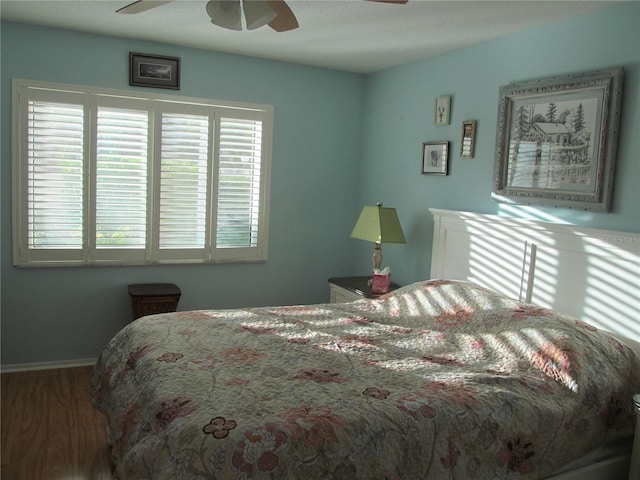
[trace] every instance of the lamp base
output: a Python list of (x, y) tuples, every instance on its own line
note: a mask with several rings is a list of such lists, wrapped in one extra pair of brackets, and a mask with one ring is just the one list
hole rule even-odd
[(381, 243), (376, 241), (375, 246), (372, 258), (374, 271), (376, 270), (380, 270), (382, 262), (383, 256), (381, 248)]

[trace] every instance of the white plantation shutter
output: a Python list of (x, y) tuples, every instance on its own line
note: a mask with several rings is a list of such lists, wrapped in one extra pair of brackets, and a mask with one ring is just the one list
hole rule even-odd
[(225, 105), (205, 99), (189, 99), (170, 95), (144, 94), (20, 80), (14, 80), (12, 94), (13, 130), (13, 228), (14, 264), (20, 266), (56, 266), (79, 265), (258, 261), (266, 260), (267, 244), (270, 155), (273, 115), (272, 107), (252, 105)]
[(205, 244), (207, 205), (207, 174), (209, 154), (209, 121), (207, 116), (164, 113), (162, 117), (161, 142), (160, 222), (159, 239), (160, 248), (203, 248)]
[(97, 113), (97, 151), (96, 174), (96, 248), (145, 248), (146, 242), (147, 196), (147, 173), (148, 113), (144, 111), (99, 107)]
[(220, 144), (217, 213), (218, 228), (217, 229), (216, 244), (218, 248), (239, 247), (256, 247), (258, 240), (262, 139), (262, 122), (258, 120), (227, 118), (223, 117), (220, 122)]
[(80, 249), (83, 244), (83, 206), (84, 140), (83, 105), (35, 101), (29, 101), (28, 106), (28, 171), (27, 175), (28, 191), (27, 221), (28, 225), (28, 247), (34, 249), (48, 249), (53, 248)]

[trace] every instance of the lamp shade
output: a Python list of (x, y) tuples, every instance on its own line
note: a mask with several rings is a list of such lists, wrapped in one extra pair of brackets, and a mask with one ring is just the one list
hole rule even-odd
[(406, 243), (405, 239), (395, 208), (382, 207), (382, 203), (378, 203), (377, 206), (364, 206), (352, 232), (350, 237), (379, 243)]
[(244, 13), (247, 29), (252, 30), (264, 26), (276, 18), (277, 14), (269, 5), (265, 0), (224, 0), (210, 0), (206, 6), (206, 10), (213, 24), (232, 30), (242, 30), (242, 11)]
[(225, 28), (238, 31), (242, 30), (241, 9), (241, 5), (240, 0), (210, 0), (206, 6), (207, 13), (211, 19), (211, 23), (219, 26)]
[(275, 19), (277, 15), (275, 11), (267, 4), (265, 0), (243, 0), (243, 9), (245, 17), (247, 29), (252, 30), (263, 26)]

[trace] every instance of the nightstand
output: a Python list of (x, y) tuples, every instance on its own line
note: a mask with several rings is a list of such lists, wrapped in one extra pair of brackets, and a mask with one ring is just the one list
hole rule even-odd
[[(372, 294), (368, 283), (371, 279), (371, 276), (357, 276), (355, 277), (335, 277), (329, 278), (330, 298), (330, 303), (343, 303), (368, 298), (373, 299), (380, 296)], [(397, 283), (391, 282), (389, 292), (401, 287)]]
[(181, 295), (181, 290), (177, 285), (171, 284), (134, 284), (128, 286), (128, 291), (132, 302), (133, 318), (134, 320), (143, 316), (161, 313), (175, 312)]

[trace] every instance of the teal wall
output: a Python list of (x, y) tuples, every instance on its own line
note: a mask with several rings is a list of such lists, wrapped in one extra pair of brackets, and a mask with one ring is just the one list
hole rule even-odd
[[(1, 231), (1, 281), (2, 365), (90, 358), (97, 356), (101, 347), (132, 317), (126, 286), (131, 283), (170, 282), (178, 284), (183, 293), (179, 309), (229, 308), (252, 305), (315, 303), (328, 301), (327, 277), (350, 273), (345, 240), (359, 206), (354, 185), (358, 175), (364, 95), (364, 77), (360, 75), (164, 45), (3, 22), (1, 29)], [(274, 105), (274, 128), (268, 262), (255, 264), (126, 267), (17, 269), (11, 265), (11, 165), (10, 134), (11, 78), (19, 78), (141, 91), (128, 85), (129, 51), (181, 56), (181, 95)]]
[[(506, 215), (630, 232), (640, 232), (640, 25), (640, 2), (629, 2), (618, 6), (608, 7), (593, 14), (555, 23), (429, 59), (386, 70), (366, 78), (366, 90), (363, 151), (362, 157), (364, 163), (360, 171), (360, 202), (372, 204), (379, 200), (390, 206), (396, 207), (408, 241), (407, 245), (388, 245), (384, 247), (385, 263), (391, 266), (392, 276), (402, 284), (429, 276), (433, 222), (427, 208), (440, 208)], [(625, 73), (622, 112), (612, 210), (608, 213), (593, 213), (564, 209), (519, 207), (496, 203), (490, 197), (493, 181), (499, 86), (513, 82), (608, 68), (624, 67)], [(449, 140), (451, 149), (450, 174), (446, 176), (420, 175), (422, 142)], [(475, 159), (461, 159), (459, 153), (462, 120), (477, 119)], [(449, 126), (433, 126), (434, 100), (439, 95), (452, 95), (451, 122)], [(369, 260), (367, 251), (358, 254), (357, 268), (366, 269)]]
[[(370, 269), (371, 244), (347, 238), (362, 205), (380, 201), (397, 208), (408, 241), (407, 245), (385, 245), (385, 265), (391, 265), (393, 279), (402, 284), (428, 277), (433, 223), (427, 208), (458, 209), (572, 223), (590, 227), (640, 232), (640, 96), (640, 2), (631, 2), (601, 11), (366, 76), (130, 40), (3, 23), (1, 51), (1, 240), (2, 364), (69, 360), (95, 357), (105, 342), (128, 321), (130, 314), (126, 284), (148, 282), (176, 282), (183, 290), (180, 310), (320, 302), (327, 300), (326, 278), (336, 275), (367, 274)], [(128, 89), (128, 55), (129, 50), (182, 57), (182, 95), (275, 105), (269, 261), (259, 264), (130, 267), (18, 269), (11, 266), (10, 121), (11, 78), (22, 78)], [(620, 66), (625, 67), (624, 98), (612, 212), (594, 213), (557, 209), (510, 207), (490, 200), (497, 116), (498, 87), (510, 82)], [(446, 139), (452, 143), (449, 176), (420, 176), (421, 142)], [(459, 158), (461, 121), (468, 119), (478, 120), (475, 159), (465, 160)], [(435, 96), (453, 95), (451, 125), (433, 126), (433, 107)]]

